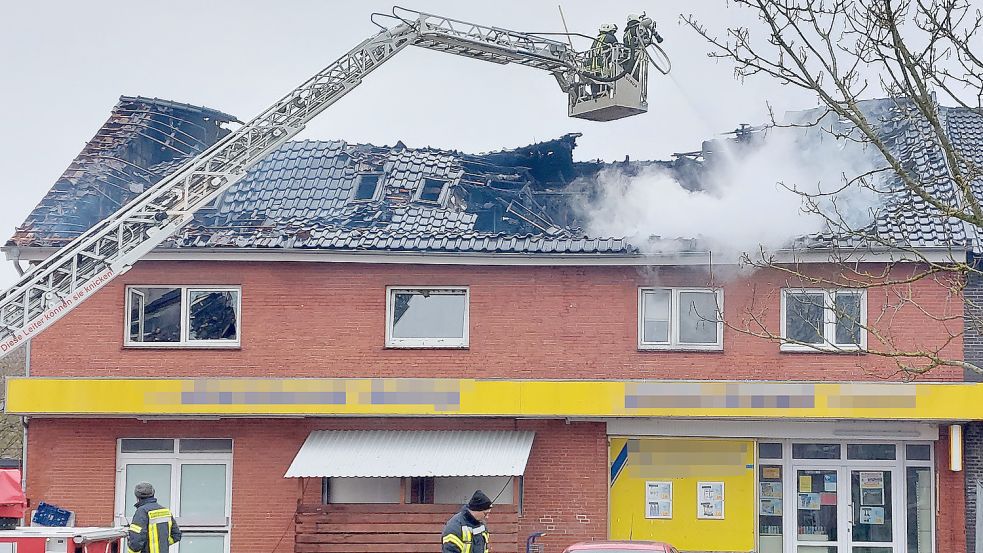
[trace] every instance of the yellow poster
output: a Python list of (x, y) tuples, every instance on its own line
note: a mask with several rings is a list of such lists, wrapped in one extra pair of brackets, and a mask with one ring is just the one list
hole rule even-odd
[(799, 492), (812, 492), (812, 477), (809, 475), (799, 475)]

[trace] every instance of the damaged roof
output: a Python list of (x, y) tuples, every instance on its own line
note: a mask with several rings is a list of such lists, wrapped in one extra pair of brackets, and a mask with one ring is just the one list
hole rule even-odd
[[(245, 177), (196, 214), (194, 220), (162, 245), (174, 248), (222, 247), (463, 252), (560, 253), (627, 253), (634, 251), (624, 239), (587, 238), (576, 226), (574, 213), (559, 190), (586, 172), (597, 171), (596, 164), (577, 164), (571, 159), (577, 133), (513, 150), (474, 155), (436, 149), (350, 144), (343, 141), (294, 141), (286, 143), (250, 169)], [(215, 111), (155, 99), (122, 97), (107, 122), (7, 243), (21, 247), (60, 247), (226, 134), (219, 124), (235, 118)]]
[[(578, 133), (519, 148), (477, 155), (431, 148), (353, 144), (342, 141), (290, 141), (270, 154), (161, 246), (168, 248), (233, 248), (361, 251), (636, 255), (640, 251), (625, 238), (585, 237), (576, 203), (590, 200), (597, 191), (591, 188), (599, 171), (613, 167), (632, 173), (655, 165), (675, 174), (682, 185), (689, 189), (713, 158), (708, 155), (666, 161), (609, 163), (572, 161)], [(237, 120), (219, 111), (158, 99), (122, 96), (109, 118), (8, 242), (8, 247), (61, 247), (228, 133), (223, 124)], [(900, 192), (879, 211), (869, 232), (880, 241), (915, 247), (958, 247), (970, 244), (973, 236), (962, 223), (937, 216), (917, 195)], [(906, 166), (942, 198), (953, 191), (941, 149), (928, 138), (928, 130), (902, 114), (896, 101), (884, 100), (867, 103), (867, 111)], [(983, 164), (983, 116), (961, 108), (940, 108), (954, 144)], [(802, 238), (797, 244), (807, 247), (853, 246), (858, 242), (829, 232)], [(688, 248), (699, 249), (696, 241), (684, 240)], [(983, 198), (983, 182), (975, 183)]]

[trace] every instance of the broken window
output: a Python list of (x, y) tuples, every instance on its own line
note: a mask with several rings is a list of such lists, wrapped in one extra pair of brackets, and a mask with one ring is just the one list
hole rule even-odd
[(428, 177), (425, 178), (417, 196), (417, 200), (428, 202), (439, 203), (442, 193), (447, 182), (443, 180)]
[(155, 287), (127, 287), (127, 345), (239, 345), (239, 334), (240, 290), (230, 288)]
[(468, 347), (468, 292), (467, 288), (413, 289), (389, 288), (388, 293), (387, 326), (387, 346), (394, 347)]
[(660, 289), (640, 289), (639, 344), (640, 349), (722, 349), (722, 291), (713, 289), (688, 289), (660, 288)]
[(368, 201), (376, 199), (382, 180), (382, 174), (369, 174), (360, 174), (356, 182), (352, 198), (355, 201)]
[(782, 297), (782, 337), (786, 340), (781, 346), (784, 351), (814, 351), (818, 349), (837, 350), (855, 350), (865, 347), (866, 335), (864, 328), (866, 321), (866, 293), (861, 290), (800, 290), (784, 289)]

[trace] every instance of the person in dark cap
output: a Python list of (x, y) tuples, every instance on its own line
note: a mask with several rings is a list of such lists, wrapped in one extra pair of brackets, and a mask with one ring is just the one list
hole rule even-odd
[(160, 505), (155, 497), (154, 487), (149, 482), (139, 482), (134, 489), (134, 494), (137, 500), (135, 505), (136, 511), (132, 519), (127, 540), (128, 553), (168, 553), (171, 545), (181, 540), (181, 532), (169, 509)]
[(446, 523), (442, 536), (442, 553), (489, 553), (489, 537), (486, 525), (487, 518), (493, 505), (492, 501), (482, 490), (477, 490), (465, 506)]

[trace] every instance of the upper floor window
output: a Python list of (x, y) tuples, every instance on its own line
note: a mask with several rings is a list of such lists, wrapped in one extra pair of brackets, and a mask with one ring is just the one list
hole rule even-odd
[(781, 349), (785, 351), (814, 351), (818, 350), (839, 351), (856, 351), (866, 347), (866, 294), (864, 290), (784, 289), (782, 293), (782, 342)]
[(426, 177), (418, 190), (416, 200), (434, 203), (440, 203), (442, 199), (443, 193), (448, 181), (434, 178)]
[(723, 302), (722, 289), (660, 288), (639, 290), (639, 349), (683, 349), (722, 350), (723, 330), (722, 316)]
[(467, 288), (408, 288), (388, 287), (386, 342), (387, 347), (438, 347), (461, 348), (468, 346), (468, 310), (469, 296)]
[(352, 196), (352, 200), (357, 201), (369, 201), (377, 199), (381, 190), (382, 174), (376, 173), (363, 173), (358, 176)]
[(129, 286), (126, 290), (126, 346), (169, 346), (173, 345), (212, 346), (238, 346), (240, 338), (240, 289), (236, 287), (189, 287)]

